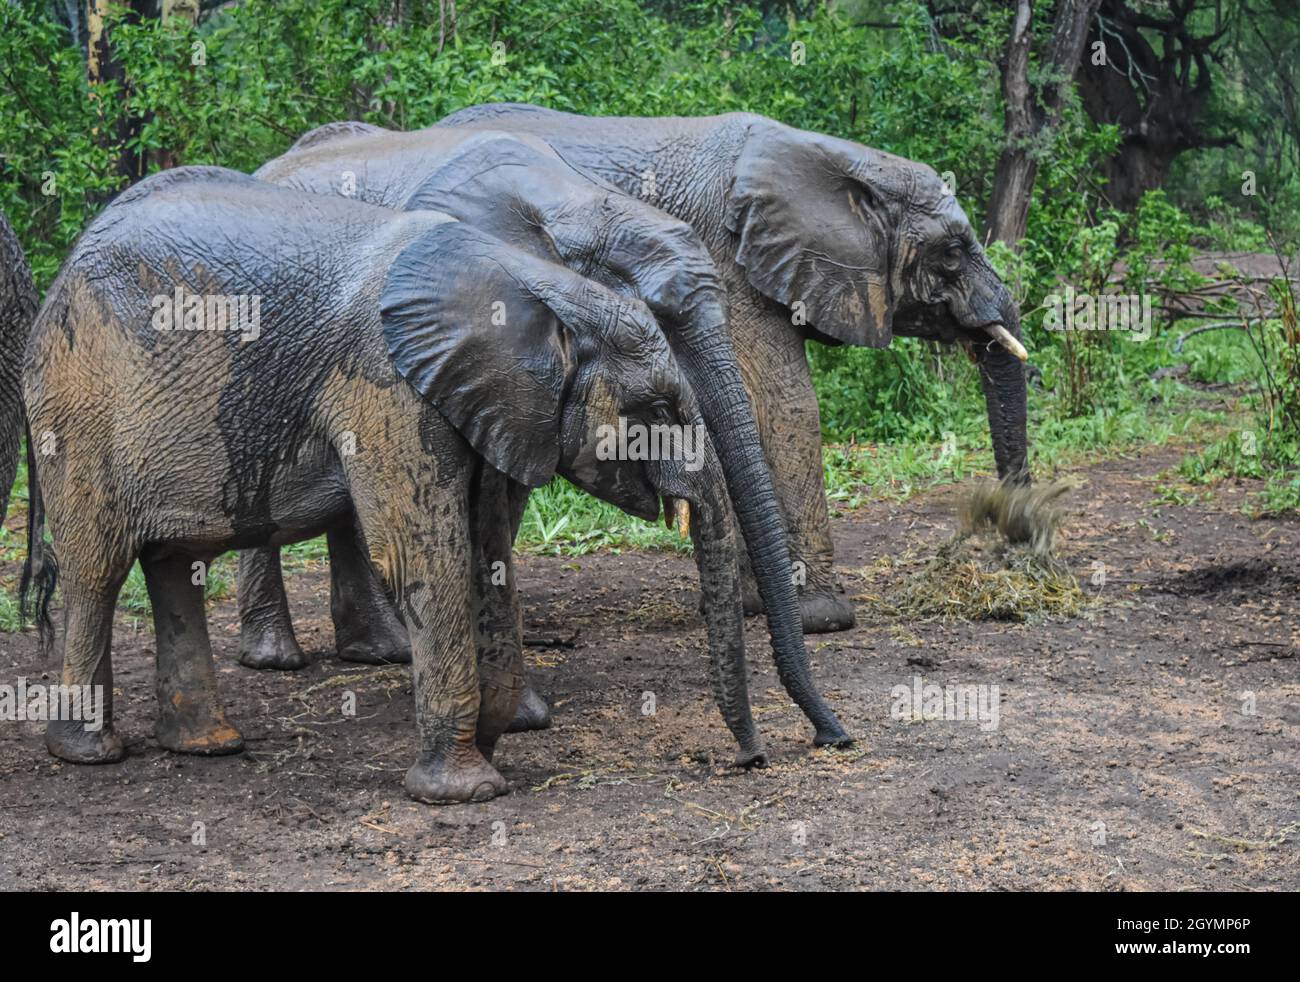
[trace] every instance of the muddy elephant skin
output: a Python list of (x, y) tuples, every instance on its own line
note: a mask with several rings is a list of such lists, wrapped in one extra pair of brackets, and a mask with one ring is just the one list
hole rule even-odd
[(735, 537), (726, 518), (725, 486), (707, 438), (694, 470), (683, 454), (646, 461), (600, 454), (601, 427), (674, 423), (703, 429), (693, 395), (648, 309), (562, 267), (538, 259), (436, 211), (401, 212), (285, 189), (219, 168), (182, 168), (153, 176), (120, 195), (81, 236), (37, 316), (25, 357), (24, 392), (32, 431), (51, 435), (50, 451), (36, 454), (34, 484), (55, 544), (29, 558), (44, 604), (56, 578), (64, 594), (63, 682), (105, 687), (105, 723), (97, 732), (70, 721), (50, 723), (46, 746), (62, 759), (85, 763), (117, 761), (125, 751), (112, 723), (111, 629), (115, 599), (135, 559), (143, 566), (158, 629), (158, 742), (172, 751), (211, 754), (236, 751), (243, 740), (220, 706), (196, 565), (231, 549), (284, 545), (345, 525), (378, 571), (411, 638), (418, 752), (404, 784), (412, 798), (435, 803), (486, 799), (509, 790), (489, 759), (522, 688), (522, 663), (508, 524), (499, 520), (520, 487), (536, 487), (557, 473), (633, 514), (654, 514), (662, 496), (688, 501), (696, 520), (713, 687), (743, 765), (766, 762), (748, 705)]

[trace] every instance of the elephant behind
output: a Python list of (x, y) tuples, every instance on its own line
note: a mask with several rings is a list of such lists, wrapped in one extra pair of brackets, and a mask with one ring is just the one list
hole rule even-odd
[(136, 558), (144, 568), (157, 630), (157, 739), (173, 751), (212, 754), (236, 751), (243, 741), (218, 700), (202, 590), (191, 569), (230, 549), (286, 544), (355, 521), (355, 544), (377, 566), (411, 636), (418, 750), (405, 782), (410, 795), (427, 803), (481, 800), (509, 790), (489, 761), (497, 738), (513, 714), (523, 677), (506, 508), (516, 485), (536, 486), (558, 473), (622, 508), (647, 513), (664, 495), (690, 502), (694, 511), (714, 691), (746, 765), (766, 760), (748, 705), (736, 551), (718, 464), (705, 440), (701, 467), (693, 471), (681, 455), (646, 461), (599, 454), (601, 428), (675, 421), (702, 429), (693, 395), (648, 309), (562, 267), (547, 263), (435, 211), (401, 212), (280, 188), (234, 172), (198, 166), (157, 174), (120, 195), (81, 236), (38, 315), (25, 358), (24, 393), (33, 430), (54, 434), (60, 451), (37, 457), (32, 489), (43, 497), (55, 554), (28, 556), (43, 571), (41, 607), (58, 577), (64, 597), (63, 683), (103, 686), (103, 727), (94, 731), (65, 719), (49, 724), (46, 745), (59, 757), (81, 763), (112, 762), (126, 753), (113, 726), (111, 632), (116, 595)]
[(984, 391), (997, 471), (1000, 477), (1027, 481), (1026, 392), (1018, 311), (1009, 292), (997, 277), (954, 195), (929, 167), (834, 137), (796, 129), (755, 114), (737, 113), (708, 117), (587, 117), (519, 103), (474, 106), (449, 115), (437, 126), (503, 130), (544, 139), (571, 167), (658, 207), (693, 227), (712, 253), (728, 292), (731, 342), (749, 393), (790, 537), (792, 557), (804, 577), (799, 600), (806, 632), (842, 630), (853, 625), (853, 611), (836, 581), (822, 472), (820, 418), (804, 350), (805, 340), (883, 347), (897, 334), (962, 344), (976, 361)]
[(0, 521), (4, 518), (16, 473), (25, 420), (21, 387), (22, 356), (37, 309), (37, 293), (30, 270), (17, 237), (4, 215), (0, 213)]

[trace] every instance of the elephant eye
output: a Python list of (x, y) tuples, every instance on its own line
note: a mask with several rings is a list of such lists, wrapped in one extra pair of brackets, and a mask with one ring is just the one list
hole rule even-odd
[(946, 245), (943, 255), (943, 265), (947, 270), (956, 272), (960, 268), (965, 257), (965, 248), (963, 244), (954, 240)]

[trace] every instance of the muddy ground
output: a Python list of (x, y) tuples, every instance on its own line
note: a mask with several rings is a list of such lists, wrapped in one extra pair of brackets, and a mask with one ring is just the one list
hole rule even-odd
[[(228, 711), (247, 737), (247, 753), (217, 760), (173, 757), (154, 743), (152, 637), (122, 619), (114, 639), (119, 726), (131, 753), (122, 765), (78, 768), (47, 756), (39, 723), (0, 724), (0, 889), (834, 889), (1297, 889), (1300, 876), (1300, 520), (1249, 520), (1238, 511), (1249, 485), (1223, 487), (1211, 503), (1160, 504), (1154, 487), (1180, 454), (1164, 449), (1090, 466), (1086, 490), (1073, 494), (1062, 552), (1094, 601), (1085, 617), (1032, 624), (903, 623), (878, 615), (864, 598), (855, 631), (811, 639), (822, 688), (860, 743), (851, 751), (814, 750), (807, 726), (779, 688), (758, 618), (749, 623), (753, 702), (774, 763), (765, 771), (733, 771), (730, 738), (710, 700), (690, 559), (660, 553), (521, 560), (528, 634), (536, 641), (578, 635), (576, 647), (529, 648), (533, 679), (556, 709), (551, 731), (504, 737), (496, 758), (514, 793), (484, 805), (428, 808), (405, 799), (400, 782), (412, 754), (413, 728), (407, 669), (348, 666), (333, 656), (325, 572), (307, 572), (289, 581), (298, 637), (319, 660), (299, 674), (258, 673), (237, 666), (233, 599), (213, 607), (213, 632)], [(953, 533), (958, 489), (946, 486), (899, 503), (879, 502), (835, 520), (837, 558), (851, 593), (869, 599), (907, 570), (881, 561), (913, 551), (921, 559)], [(998, 723), (897, 718), (891, 689), (926, 682), (998, 686)], [(41, 660), (30, 634), (0, 636), (0, 680), (55, 678), (58, 666)], [(356, 693), (356, 716), (341, 713), (346, 691)]]

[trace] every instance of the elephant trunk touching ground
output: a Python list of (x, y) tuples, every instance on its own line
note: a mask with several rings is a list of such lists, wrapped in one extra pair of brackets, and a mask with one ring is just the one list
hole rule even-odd
[(749, 700), (743, 635), (744, 619), (738, 566), (736, 537), (729, 516), (722, 473), (715, 452), (706, 444), (704, 469), (691, 476), (675, 462), (649, 465), (650, 479), (663, 491), (676, 494), (690, 503), (691, 529), (699, 573), (710, 660), (710, 680), (716, 703), (740, 748), (736, 763), (742, 766), (766, 766), (768, 760), (752, 717)]
[(805, 646), (787, 534), (746, 391), (737, 366), (725, 320), (725, 301), (712, 300), (699, 304), (676, 334), (683, 342), (673, 346), (687, 376), (695, 381), (696, 396), (717, 440), (716, 446), (738, 522), (744, 536), (755, 580), (764, 605), (778, 673), (783, 686), (816, 727), (816, 745), (845, 744), (850, 740), (814, 685)]
[(10, 492), (15, 478), (25, 421), (21, 387), (22, 356), (37, 309), (37, 293), (31, 273), (16, 235), (4, 216), (0, 214), (0, 521), (4, 517)]

